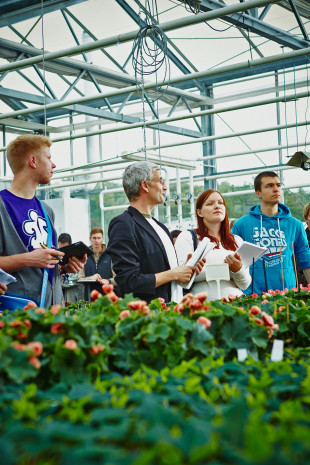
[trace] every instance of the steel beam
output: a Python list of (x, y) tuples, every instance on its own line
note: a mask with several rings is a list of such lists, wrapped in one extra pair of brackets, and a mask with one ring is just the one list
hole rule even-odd
[[(200, 23), (214, 19), (221, 18), (231, 14), (244, 11), (244, 10), (258, 6), (263, 6), (272, 3), (276, 3), (280, 0), (250, 0), (242, 4), (235, 4), (201, 14), (170, 21), (160, 24), (161, 31), (170, 31)], [(102, 47), (107, 47), (118, 44), (132, 42), (135, 38), (138, 31), (135, 30), (130, 32), (88, 43), (78, 46), (72, 47), (58, 51), (46, 53), (44, 55), (44, 62), (46, 62), (60, 57), (76, 55), (83, 52), (95, 50)], [(32, 66), (33, 64), (37, 64), (43, 61), (43, 55), (41, 52), (40, 56), (33, 57), (28, 59), (20, 60), (16, 62), (0, 66), (0, 72)], [(149, 30), (149, 35), (152, 33)]]
[[(253, 33), (278, 43), (281, 45), (294, 49), (300, 49), (309, 46), (309, 41), (297, 37), (285, 31), (268, 24), (254, 17), (249, 15), (244, 12), (244, 13), (233, 14), (221, 17), (223, 20), (240, 28), (248, 30)], [(217, 10), (223, 8), (223, 4), (215, 0), (202, 0), (200, 6), (200, 10), (204, 12)], [(248, 4), (248, 1), (243, 3)]]
[[(1, 0), (0, 16), (0, 27), (8, 26), (34, 17), (40, 16), (42, 13), (42, 6), (41, 1), (37, 1), (36, 4), (28, 7), (23, 7), (25, 2), (22, 0)], [(78, 4), (88, 0), (43, 0), (43, 10), (44, 14), (45, 14)]]

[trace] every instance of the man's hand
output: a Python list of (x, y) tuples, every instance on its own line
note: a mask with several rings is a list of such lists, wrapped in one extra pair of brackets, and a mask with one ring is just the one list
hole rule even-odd
[(1, 283), (0, 284), (0, 295), (4, 295), (7, 289), (7, 286), (5, 284)]
[(46, 248), (47, 249), (39, 248), (27, 253), (27, 264), (24, 266), (28, 266), (42, 268), (53, 268), (57, 265), (64, 255), (64, 253), (58, 250)]
[(109, 280), (107, 279), (102, 278), (99, 282), (100, 282), (101, 285), (105, 285), (110, 284)]
[(84, 254), (84, 255), (82, 259), (79, 259), (75, 257), (71, 257), (68, 262), (65, 266), (65, 273), (77, 273), (84, 268), (84, 266), (87, 260), (87, 254)]
[(231, 254), (227, 255), (224, 261), (225, 264), (226, 262), (229, 266), (229, 270), (233, 272), (237, 272), (241, 269), (242, 265), (242, 261), (241, 256), (237, 253), (233, 254), (235, 255)]

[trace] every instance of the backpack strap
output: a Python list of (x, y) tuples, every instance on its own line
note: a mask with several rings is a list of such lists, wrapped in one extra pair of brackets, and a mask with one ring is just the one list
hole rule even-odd
[(189, 229), (187, 230), (191, 233), (193, 242), (194, 251), (196, 250), (198, 243), (196, 232), (195, 233), (194, 229)]
[[(42, 286), (41, 290), (40, 307), (44, 307), (45, 303), (46, 294), (48, 278), (49, 269), (45, 267), (43, 274)], [(52, 229), (50, 221), (42, 202), (40, 202), (43, 212), (45, 218), (47, 223), (48, 234), (47, 239), (47, 244), (46, 244), (48, 248), (51, 248), (52, 242)]]

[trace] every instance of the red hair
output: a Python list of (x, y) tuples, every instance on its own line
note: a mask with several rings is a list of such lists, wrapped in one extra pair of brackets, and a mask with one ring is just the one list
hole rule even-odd
[(212, 193), (218, 193), (221, 197), (223, 201), (225, 208), (225, 219), (221, 222), (220, 231), (221, 243), (224, 249), (229, 250), (236, 251), (238, 247), (235, 240), (234, 236), (230, 230), (228, 217), (226, 203), (221, 193), (213, 189), (208, 189), (201, 194), (197, 199), (196, 204), (196, 214), (198, 226), (195, 230), (201, 241), (204, 237), (208, 237), (211, 241), (217, 243), (216, 248), (219, 248), (218, 240), (214, 237), (208, 234), (208, 230), (204, 223), (203, 218), (197, 214), (197, 210), (201, 210), (204, 203)]

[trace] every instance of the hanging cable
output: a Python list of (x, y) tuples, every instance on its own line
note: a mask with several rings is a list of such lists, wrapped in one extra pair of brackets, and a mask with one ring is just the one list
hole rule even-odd
[(42, 57), (43, 77), (43, 90), (44, 106), (43, 104), (44, 110), (44, 134), (46, 137), (47, 131), (47, 126), (46, 105), (46, 87), (45, 66), (45, 53), (44, 32), (44, 9), (43, 0), (41, 0), (41, 20), (42, 18), (41, 25), (42, 46)]
[[(141, 87), (143, 86), (143, 77), (157, 73), (161, 69), (163, 72), (164, 76), (162, 80), (165, 83), (158, 89), (162, 89), (160, 94), (149, 100), (153, 102), (161, 97), (165, 92), (170, 80), (170, 64), (167, 55), (167, 40), (165, 34), (157, 24), (152, 20), (152, 16), (158, 16), (156, 2), (155, 3), (156, 14), (147, 13), (151, 10), (148, 0), (147, 0), (145, 7), (145, 15), (144, 24), (142, 23), (133, 44), (132, 63), (134, 70), (137, 87), (140, 95), (142, 91)], [(139, 17), (141, 18), (142, 11), (139, 8)]]

